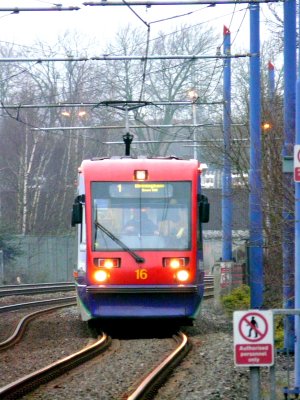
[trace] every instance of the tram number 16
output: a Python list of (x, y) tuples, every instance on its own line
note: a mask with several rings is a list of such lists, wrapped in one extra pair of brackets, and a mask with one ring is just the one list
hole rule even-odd
[(140, 280), (146, 280), (148, 277), (148, 273), (146, 269), (139, 269), (135, 271), (136, 275), (136, 279), (138, 280), (142, 279)]

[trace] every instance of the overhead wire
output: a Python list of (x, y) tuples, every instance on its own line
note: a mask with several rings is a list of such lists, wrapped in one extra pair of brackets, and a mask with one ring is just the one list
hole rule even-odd
[[(218, 63), (218, 59), (216, 59), (213, 71), (210, 77), (210, 79), (206, 89), (204, 93), (203, 97), (204, 99), (212, 83), (216, 68)], [(247, 8), (243, 8), (242, 12), (243, 11), (245, 10), (243, 18), (233, 41), (231, 42), (233, 43), (237, 37), (240, 31), (242, 25), (244, 21), (248, 8), (247, 6)], [(231, 19), (229, 25), (230, 28), (237, 11), (238, 12), (242, 11), (240, 10), (236, 10), (237, 3), (236, 5), (235, 3), (233, 12), (228, 15), (231, 15)], [(214, 91), (219, 84), (222, 76), (222, 72), (221, 72), (217, 83), (213, 91)], [(175, 18), (188, 15), (190, 14), (188, 13), (184, 14), (183, 14), (171, 17), (169, 18)], [(195, 26), (200, 25), (198, 24), (191, 26), (185, 29), (190, 29)], [(153, 23), (166, 20), (165, 18), (164, 20), (160, 20), (152, 22)], [(186, 62), (181, 63), (181, 65), (182, 65), (189, 61), (184, 61)], [(197, 13), (201, 10), (196, 10)], [(174, 32), (173, 32), (169, 34), (174, 34)]]
[(167, 17), (162, 19), (156, 20), (150, 22), (151, 24), (163, 22), (170, 20), (179, 18), (189, 16), (198, 12), (202, 11), (207, 8), (212, 7), (209, 5), (204, 7), (203, 7), (200, 9), (192, 11), (187, 12), (187, 13), (175, 15), (176, 16)]
[[(237, 30), (236, 34), (234, 38), (231, 42), (231, 46), (233, 44), (237, 37), (240, 32), (240, 31), (245, 19), (245, 17), (249, 8), (250, 7), (245, 7), (247, 8), (243, 8), (244, 14), (241, 22)], [(221, 69), (220, 72), (220, 74), (217, 82), (215, 86), (212, 90), (210, 94), (208, 94), (208, 96), (209, 98), (211, 94), (215, 92), (220, 83), (221, 79), (223, 75), (223, 69)], [(235, 4), (233, 13), (232, 13), (230, 22), (228, 26), (229, 31), (230, 31), (232, 23), (233, 23), (233, 19), (236, 14), (236, 4)], [(205, 97), (212, 83), (212, 79), (211, 79), (210, 80), (207, 87), (205, 91)], [(213, 73), (212, 72), (211, 78), (214, 75), (215, 68), (218, 60), (216, 60), (216, 61)], [(221, 44), (222, 45), (217, 46), (220, 48), (223, 46), (224, 42), (224, 37)]]
[[(226, 13), (214, 18), (211, 18), (196, 24), (190, 25), (186, 27), (182, 27), (173, 31), (150, 39), (150, 42), (158, 40), (162, 40), (161, 39), (179, 32), (192, 29), (196, 27), (210, 23), (231, 15), (232, 15), (232, 12), (228, 13)], [(121, 53), (117, 52), (112, 52), (107, 54), (107, 55), (114, 56), (122, 55)], [(199, 12), (205, 10), (205, 9), (211, 7), (209, 6), (205, 7), (202, 7), (201, 9), (193, 11), (192, 13)], [(241, 12), (248, 9), (248, 5), (245, 9), (245, 7), (241, 9), (236, 11), (236, 13)], [(185, 15), (184, 14), (176, 16), (170, 17), (171, 18), (184, 17)], [(142, 41), (137, 43), (137, 45), (142, 45), (146, 41)], [(150, 25), (161, 21), (159, 20), (155, 21), (150, 22)], [(163, 22), (169, 18), (165, 19), (161, 20)]]
[[(142, 97), (146, 76), (146, 64), (148, 59), (147, 57), (149, 49), (150, 37), (150, 24), (147, 23), (134, 11), (131, 8), (125, 0), (123, 0), (124, 4), (128, 5), (132, 12), (134, 12), (136, 16), (147, 26), (147, 31), (146, 50), (146, 54), (144, 63), (144, 67), (141, 91), (140, 94), (140, 100)], [(175, 16), (168, 18), (169, 19), (177, 18), (189, 15), (194, 12), (198, 12), (201, 10), (196, 10), (196, 11)], [(217, 60), (216, 60), (213, 72), (211, 76), (210, 83), (211, 83), (216, 67), (217, 63)], [(150, 23), (157, 23), (162, 21), (158, 20), (157, 21), (153, 21)], [(208, 90), (208, 89), (210, 85), (211, 84), (209, 84), (205, 92), (206, 94)], [(186, 63), (190, 61), (191, 60), (181, 63), (181, 65)], [(219, 83), (221, 76), (221, 74), (218, 82)], [(233, 18), (233, 13), (232, 15), (232, 20)], [(197, 24), (195, 25), (199, 25), (201, 24)], [(171, 68), (175, 68), (175, 65), (174, 67)], [(19, 74), (22, 73), (21, 71)], [(189, 29), (191, 28), (186, 28)], [(155, 39), (150, 39), (153, 40)], [(157, 72), (159, 71), (154, 71)]]
[[(126, 1), (127, 0), (122, 0), (124, 4), (126, 4), (130, 9), (147, 27), (146, 51), (145, 59), (143, 60), (144, 62), (144, 67), (142, 77), (142, 82), (140, 94), (139, 99), (141, 99), (143, 94), (146, 77), (147, 65), (148, 60), (148, 56), (150, 37), (150, 25), (155, 23), (164, 22), (167, 20), (177, 18), (183, 17), (191, 14), (197, 12), (201, 11), (205, 8), (210, 7), (209, 5), (203, 8), (202, 6), (200, 10), (196, 10), (191, 12), (177, 15), (159, 20), (153, 21), (149, 23), (145, 22), (130, 6)], [(236, 5), (233, 13), (231, 13), (231, 21), (233, 20), (234, 12), (235, 14)], [(213, 76), (211, 73), (211, 77), (210, 82), (212, 82)], [(207, 93), (209, 86), (206, 90), (206, 94)], [(215, 62), (215, 66), (216, 68), (216, 64)], [(182, 66), (184, 63), (183, 61)], [(196, 26), (198, 25), (197, 23)]]
[(144, 66), (142, 76), (142, 81), (140, 93), (139, 98), (139, 100), (141, 100), (143, 95), (145, 82), (146, 78), (146, 74), (148, 58), (149, 49), (150, 31), (150, 24), (143, 20), (140, 16), (126, 1), (127, 0), (122, 0), (122, 1), (136, 16), (139, 19), (146, 25), (147, 29), (147, 34), (146, 47), (144, 60)]
[(10, 12), (4, 15), (0, 16), (0, 19), (5, 18), (11, 15), (16, 14), (16, 11), (12, 11), (14, 12)]
[[(3, 103), (4, 102), (0, 102), (1, 105), (3, 110), (4, 110), (8, 117), (32, 129), (36, 132), (44, 133), (43, 129), (41, 129), (38, 127), (25, 121), (19, 117), (19, 112), (17, 112), (17, 116), (15, 116), (7, 109)], [(102, 143), (102, 141), (89, 135), (77, 133), (75, 138), (80, 137), (83, 139), (87, 139), (87, 138), (98, 143)], [(58, 131), (62, 130), (58, 127), (57, 128), (57, 132), (53, 131), (51, 131), (51, 135), (53, 135), (60, 136), (65, 135), (58, 132)], [(73, 135), (70, 130), (69, 133), (68, 137), (71, 138), (75, 137), (75, 134)]]
[[(124, 4), (128, 5), (128, 6), (132, 12), (134, 12), (143, 23), (146, 24), (147, 27), (151, 25), (149, 24), (142, 19), (130, 6), (125, 0), (123, 0)], [(193, 11), (189, 13), (182, 14), (171, 17), (170, 18), (180, 17), (201, 11), (205, 8), (207, 8), (208, 7), (201, 8), (201, 9)], [(160, 39), (158, 38), (150, 39), (150, 36), (148, 31), (146, 43), (147, 49), (149, 48), (149, 42), (153, 40)], [(146, 70), (144, 67), (143, 78), (144, 81), (146, 74)], [(185, 29), (190, 29), (195, 26), (203, 24), (201, 23), (200, 23), (187, 28)], [(205, 22), (213, 21), (221, 17), (216, 17), (218, 18), (211, 19)], [(156, 20), (158, 21), (153, 21), (150, 23), (156, 23), (160, 21), (161, 20)], [(147, 57), (145, 57), (145, 65), (147, 62)], [(142, 89), (141, 94), (143, 91)], [(170, 33), (171, 34), (175, 32)], [(174, 31), (177, 32), (179, 31)]]
[(21, 71), (17, 72), (12, 75), (9, 76), (4, 79), (0, 80), (0, 83), (3, 83), (8, 81), (15, 77), (23, 74), (24, 73), (29, 72), (32, 68), (35, 65), (39, 64), (39, 62), (35, 62), (34, 65), (30, 66), (30, 67), (22, 69)]

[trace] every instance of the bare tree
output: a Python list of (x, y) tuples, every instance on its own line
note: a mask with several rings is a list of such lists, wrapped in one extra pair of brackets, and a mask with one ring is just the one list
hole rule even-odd
[[(145, 59), (141, 61), (122, 61), (108, 62), (106, 71), (100, 70), (102, 80), (110, 90), (109, 99), (134, 101), (165, 101), (188, 100), (187, 91), (192, 88), (199, 89), (200, 100), (204, 99), (203, 93), (207, 92), (206, 83), (212, 80), (211, 75), (210, 65), (207, 61), (185, 60), (148, 60), (146, 55), (177, 55), (188, 54), (192, 55), (211, 54), (211, 49), (215, 50), (217, 46), (215, 45), (216, 39), (212, 31), (199, 26), (195, 27), (181, 26), (174, 34), (166, 35), (161, 33), (155, 38), (147, 42), (146, 31), (127, 27), (119, 32), (113, 45), (108, 46), (106, 54), (145, 55)], [(145, 125), (143, 129), (135, 128), (133, 131), (137, 139), (145, 141), (156, 141), (143, 147), (147, 154), (163, 155), (167, 153), (170, 144), (162, 143), (167, 138), (170, 142), (176, 138), (188, 138), (191, 134), (189, 130), (185, 132), (181, 129), (176, 129), (176, 119), (191, 124), (191, 106), (183, 110), (176, 106), (169, 105), (164, 107), (142, 107), (134, 110), (134, 117), (136, 125)], [(150, 124), (168, 125), (174, 123), (174, 130), (146, 128)], [(120, 120), (119, 112), (115, 112), (115, 119)], [(124, 125), (124, 112), (122, 117)]]
[[(16, 111), (5, 109), (5, 115), (8, 119), (4, 120), (2, 124), (3, 130), (1, 139), (3, 144), (3, 150), (8, 148), (8, 143), (13, 155), (3, 151), (2, 163), (3, 177), (9, 188), (14, 187), (17, 207), (17, 232), (26, 233), (49, 231), (62, 231), (68, 229), (70, 209), (74, 194), (74, 185), (77, 169), (82, 159), (96, 141), (96, 137), (91, 137), (92, 142), (86, 139), (86, 135), (81, 131), (58, 131), (51, 133), (40, 132), (33, 129), (42, 126), (60, 126), (67, 124), (78, 123), (78, 116), (72, 115), (68, 122), (63, 122), (63, 117), (58, 109), (50, 108), (43, 108), (29, 111), (20, 109)], [(81, 97), (85, 102), (84, 83), (91, 80), (91, 71), (86, 64), (79, 64), (67, 63), (63, 66), (47, 62), (43, 62), (30, 68), (24, 69), (10, 80), (11, 87), (8, 95), (2, 98), (2, 102), (41, 104), (63, 101), (80, 103)], [(13, 125), (15, 125), (12, 135), (8, 136), (4, 133)], [(49, 50), (41, 45), (40, 52), (46, 51), (45, 56), (49, 56)], [(15, 70), (21, 70), (15, 63)]]

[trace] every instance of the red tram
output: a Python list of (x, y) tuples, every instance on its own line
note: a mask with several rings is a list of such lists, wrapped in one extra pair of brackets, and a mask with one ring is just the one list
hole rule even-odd
[(201, 195), (200, 174), (200, 164), (195, 160), (184, 160), (173, 157), (159, 158), (134, 158), (126, 157), (85, 160), (79, 169), (78, 184), (78, 194), (73, 205), (72, 226), (77, 225), (78, 251), (78, 263), (75, 275), (78, 304), (83, 321), (95, 318), (171, 318), (188, 321), (194, 319), (200, 307), (204, 289), (204, 280), (201, 225), (209, 219), (209, 205), (206, 197)]

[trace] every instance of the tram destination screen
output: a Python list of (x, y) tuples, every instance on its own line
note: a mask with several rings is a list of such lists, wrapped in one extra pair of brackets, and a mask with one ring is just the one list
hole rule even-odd
[(142, 197), (153, 198), (172, 198), (174, 190), (172, 184), (167, 182), (138, 182), (134, 183), (121, 182), (117, 183), (109, 183), (109, 194), (111, 198), (138, 198)]

